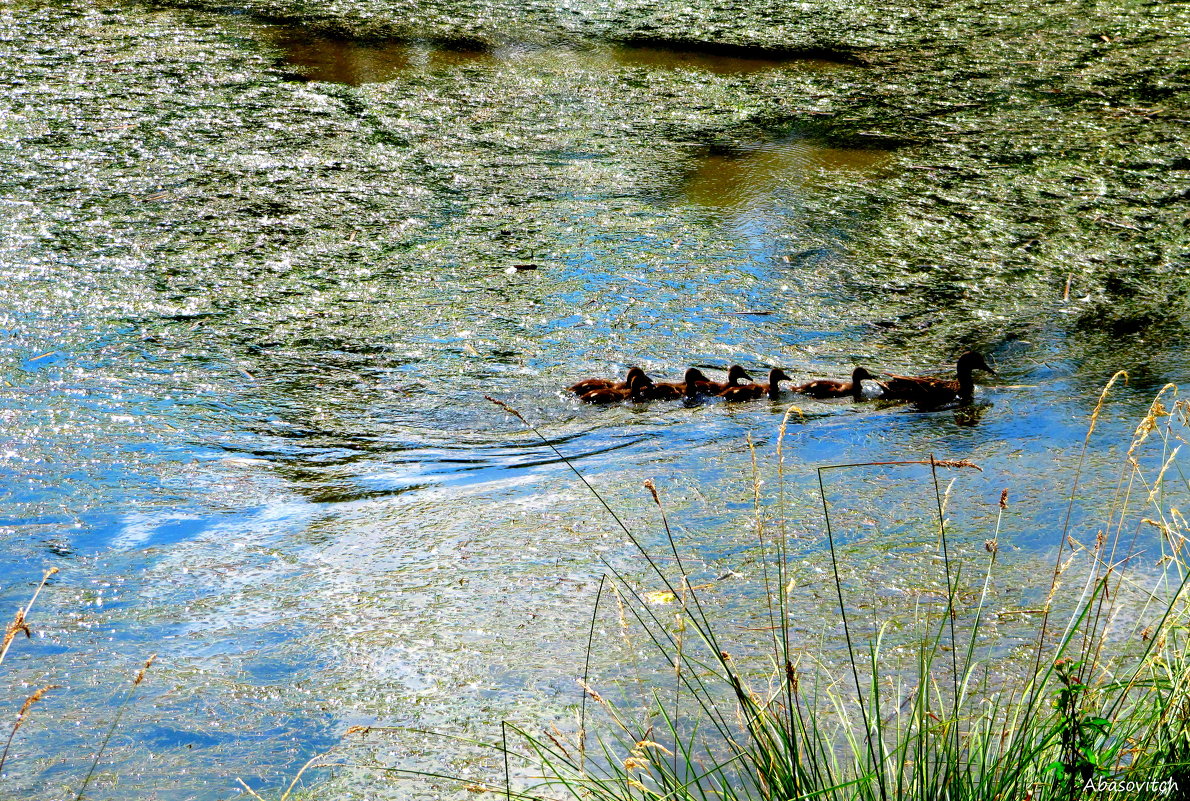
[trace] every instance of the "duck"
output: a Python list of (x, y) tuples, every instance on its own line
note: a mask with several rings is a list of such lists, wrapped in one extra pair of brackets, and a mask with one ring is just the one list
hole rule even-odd
[(594, 390), (605, 389), (628, 390), (632, 379), (636, 375), (647, 377), (640, 367), (632, 367), (628, 371), (624, 381), (618, 383), (615, 379), (593, 378), (580, 381), (566, 388), (570, 392), (581, 396)]
[(699, 387), (713, 383), (698, 368), (690, 367), (685, 372), (682, 382), (653, 382), (642, 391), (654, 400), (671, 400), (691, 396), (692, 392), (697, 393)]
[(580, 402), (592, 404), (608, 404), (623, 401), (628, 399), (630, 395), (630, 391), (626, 389), (623, 390), (612, 387), (606, 386), (600, 388), (592, 389), (586, 392), (582, 393), (579, 397)]
[(729, 402), (739, 402), (757, 399), (766, 395), (771, 399), (776, 400), (780, 393), (779, 382), (783, 380), (793, 380), (780, 368), (773, 368), (769, 373), (769, 383), (752, 383), (729, 387), (718, 394), (718, 396)]
[(654, 382), (647, 377), (636, 381), (633, 400), (641, 401), (658, 400), (675, 400), (683, 397), (685, 393), (685, 383)]
[(814, 398), (821, 399), (844, 397), (850, 395), (857, 401), (863, 399), (863, 393), (862, 380), (874, 380), (874, 376), (862, 367), (855, 367), (850, 381), (843, 381), (827, 379), (816, 380), (790, 388), (795, 392), (808, 395)]
[(938, 406), (953, 402), (966, 403), (972, 401), (974, 389), (973, 371), (978, 369), (996, 375), (995, 371), (987, 363), (983, 355), (973, 351), (967, 351), (958, 358), (956, 366), (956, 379), (944, 379), (939, 377), (890, 375), (880, 383), (883, 398), (911, 402), (921, 406)]
[(617, 385), (598, 387), (581, 394), (579, 400), (584, 403), (597, 404), (607, 404), (630, 400), (637, 402), (650, 399), (644, 396), (644, 391), (653, 384), (652, 380), (638, 368), (634, 368), (635, 372), (630, 371), (628, 385), (622, 388)]
[(730, 388), (740, 386), (740, 381), (746, 379), (750, 381), (751, 377), (743, 367), (737, 364), (729, 368), (726, 382), (716, 382), (709, 379), (697, 368), (691, 368), (687, 370), (685, 384), (685, 395), (689, 398), (694, 398), (701, 395), (718, 395)]

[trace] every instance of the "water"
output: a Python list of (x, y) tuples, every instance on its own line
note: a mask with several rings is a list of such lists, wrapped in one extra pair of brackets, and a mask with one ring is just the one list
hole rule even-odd
[[(733, 624), (760, 617), (749, 440), (756, 446), (764, 487), (762, 515), (776, 516), (775, 445), (787, 403), (583, 407), (559, 388), (587, 375), (621, 374), (632, 363), (671, 379), (692, 363), (713, 372), (739, 362), (758, 374), (778, 363), (796, 377), (844, 376), (857, 363), (888, 372), (944, 371), (961, 344), (984, 347), (1002, 375), (982, 386), (975, 409), (921, 413), (901, 407), (797, 399), (785, 442), (785, 518), (808, 565), (823, 552), (815, 465), (946, 457), (980, 464), (958, 475), (950, 504), (957, 549), (980, 554), (1005, 486), (1014, 503), (1002, 537), (1020, 552), (1003, 592), (1025, 596), (1029, 570), (1049, 554), (1097, 391), (1116, 366), (1141, 366), (1104, 408), (1075, 510), (1076, 535), (1093, 538), (1096, 499), (1115, 482), (1127, 436), (1157, 387), (1186, 373), (1181, 344), (1142, 342), (1099, 354), (1069, 342), (1054, 322), (1070, 302), (1022, 315), (1019, 336), (969, 342), (944, 309), (979, 296), (940, 281), (929, 297), (905, 305), (845, 258), (848, 232), (872, 221), (821, 202), (840, 186), (881, 180), (898, 169), (897, 153), (830, 147), (789, 125), (724, 132), (734, 108), (788, 74), (840, 67), (738, 59), (644, 48), (532, 49), (470, 53), (419, 45), (338, 49), (241, 18), (80, 3), (4, 11), (0, 221), (0, 351), (3, 607), (24, 603), (45, 567), (60, 567), (30, 617), (35, 639), (18, 641), (0, 673), (3, 708), (17, 708), (36, 686), (58, 683), (17, 737), (1, 788), (22, 798), (74, 794), (135, 672), (151, 652), (160, 655), (103, 758), (89, 797), (226, 798), (240, 776), (254, 787), (282, 787), (310, 756), (327, 749), (420, 769), (495, 770), (462, 746), (412, 735), (343, 737), (351, 724), (407, 725), (492, 736), (498, 719), (568, 720), (595, 586), (609, 564), (654, 588), (634, 549), (552, 449), (483, 397), (490, 394), (518, 408), (655, 548), (664, 541), (642, 481), (655, 479), (697, 582), (711, 582)], [(929, 470), (920, 466), (833, 473), (827, 489), (856, 569), (870, 587), (904, 587), (904, 560), (929, 548)], [(643, 646), (620, 642), (611, 622), (593, 672), (610, 683)], [(370, 784), (401, 798), (442, 798), (447, 791), (368, 775)], [(833, 620), (825, 594), (804, 626)]]
[(650, 70), (685, 70), (723, 75), (747, 74), (775, 70), (812, 71), (834, 71), (845, 67), (841, 62), (826, 59), (741, 55), (639, 45), (570, 47), (537, 45), (525, 42), (509, 42), (490, 50), (456, 45), (436, 45), (427, 42), (379, 41), (361, 41), (316, 34), (300, 28), (277, 27), (268, 31), (269, 38), (283, 52), (285, 61), (307, 79), (354, 85), (391, 81), (411, 72), (437, 72), (463, 69), (468, 67), (489, 68), (512, 62), (542, 63), (557, 67), (598, 71), (626, 67), (638, 67)]

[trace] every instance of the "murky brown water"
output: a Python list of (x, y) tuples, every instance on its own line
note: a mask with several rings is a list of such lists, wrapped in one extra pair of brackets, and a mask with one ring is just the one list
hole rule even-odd
[(891, 162), (891, 155), (887, 150), (831, 147), (806, 137), (788, 137), (778, 141), (758, 143), (725, 153), (711, 153), (701, 158), (682, 184), (683, 195), (688, 202), (704, 206), (736, 210), (747, 209), (771, 200), (779, 192), (813, 180), (822, 180), (821, 171), (828, 171), (841, 180), (878, 176)]
[(310, 34), (300, 29), (280, 28), (271, 32), (271, 41), (284, 52), (286, 61), (296, 67), (301, 74), (313, 80), (354, 85), (391, 81), (412, 70), (436, 71), (473, 65), (490, 65), (501, 58), (496, 54), (480, 50), (466, 50), (402, 43), (370, 43)]
[[(511, 44), (490, 51), (458, 49), (421, 43), (357, 41), (317, 35), (295, 28), (275, 28), (271, 33), (272, 42), (283, 51), (285, 59), (308, 79), (356, 86), (395, 80), (415, 71), (444, 71), (476, 66), (492, 69), (511, 62), (527, 62), (544, 69), (580, 69), (598, 72), (633, 67), (655, 70), (688, 70), (720, 75), (749, 74), (774, 70), (840, 70), (848, 67), (838, 62), (812, 58), (752, 57), (648, 46), (539, 47)], [(883, 149), (830, 147), (806, 136), (785, 136), (772, 141), (757, 142), (723, 152), (708, 152), (675, 177), (675, 193), (666, 193), (689, 204), (731, 211), (750, 210), (763, 215), (756, 206), (819, 177), (822, 171), (839, 173), (840, 177), (875, 177), (891, 162), (891, 153)]]
[(660, 70), (691, 70), (721, 75), (748, 74), (782, 69), (827, 71), (847, 68), (841, 63), (818, 58), (753, 57), (647, 46), (540, 47), (526, 44), (508, 44), (489, 50), (470, 50), (420, 43), (359, 41), (313, 34), (297, 28), (276, 28), (271, 33), (272, 42), (285, 53), (284, 58), (309, 79), (352, 85), (390, 81), (412, 71), (438, 71), (470, 66), (492, 67), (502, 62), (524, 61), (551, 68), (576, 68), (598, 70), (632, 67)]

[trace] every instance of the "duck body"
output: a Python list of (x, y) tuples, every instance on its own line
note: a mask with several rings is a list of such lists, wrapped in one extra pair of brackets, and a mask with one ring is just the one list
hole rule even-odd
[(769, 383), (754, 383), (731, 386), (718, 393), (718, 396), (729, 402), (740, 402), (758, 399), (766, 395), (771, 399), (775, 400), (779, 397), (780, 391), (779, 382), (783, 380), (792, 380), (779, 368), (774, 368), (769, 372)]
[(609, 404), (623, 401), (628, 399), (630, 395), (629, 391), (617, 389), (611, 386), (605, 386), (599, 388), (591, 389), (579, 395), (579, 400), (584, 403), (595, 404)]
[(883, 398), (910, 402), (920, 406), (930, 407), (943, 405), (954, 402), (967, 403), (972, 400), (974, 391), (973, 371), (977, 369), (996, 374), (980, 353), (968, 351), (960, 356), (956, 365), (956, 380), (927, 376), (909, 376), (889, 375), (881, 384)]
[(641, 388), (640, 393), (645, 400), (672, 400), (684, 397), (687, 393), (688, 385), (707, 378), (696, 368), (689, 368), (686, 372), (682, 382), (654, 382), (650, 380), (647, 385)]
[(817, 399), (826, 399), (850, 396), (857, 400), (862, 400), (862, 380), (874, 380), (873, 376), (863, 367), (857, 367), (853, 372), (851, 381), (844, 381), (825, 379), (816, 380), (791, 388), (796, 392), (808, 395)]
[(632, 367), (628, 371), (624, 381), (619, 382), (614, 379), (594, 378), (584, 380), (567, 387), (568, 391), (580, 396), (595, 390), (605, 389), (628, 390), (634, 376), (646, 376), (640, 367)]
[(639, 383), (633, 400), (675, 400), (683, 397), (685, 393), (685, 385), (681, 384), (651, 381), (647, 384)]

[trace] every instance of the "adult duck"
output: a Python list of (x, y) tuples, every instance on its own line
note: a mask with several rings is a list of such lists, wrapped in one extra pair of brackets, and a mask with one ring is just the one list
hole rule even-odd
[(726, 382), (716, 382), (709, 379), (698, 368), (691, 368), (687, 370), (685, 384), (685, 394), (689, 399), (703, 395), (718, 395), (731, 388), (739, 386), (742, 379), (746, 379), (750, 381), (751, 377), (741, 365), (732, 365), (728, 371)]
[(863, 400), (862, 380), (875, 380), (873, 376), (863, 367), (854, 368), (850, 381), (845, 381), (826, 379), (816, 380), (790, 388), (795, 392), (808, 395), (817, 399), (824, 399), (851, 396), (855, 401)]
[(729, 402), (738, 402), (758, 399), (766, 395), (773, 400), (777, 400), (780, 394), (779, 382), (793, 380), (780, 368), (773, 368), (769, 373), (769, 383), (752, 383), (728, 387), (717, 395)]
[(982, 370), (995, 375), (995, 371), (988, 365), (983, 355), (969, 350), (960, 356), (956, 365), (956, 380), (925, 376), (907, 376), (889, 375), (881, 384), (883, 398), (912, 402), (920, 406), (938, 406), (954, 402), (967, 403), (972, 400), (974, 389), (973, 370)]
[(594, 390), (603, 389), (627, 390), (634, 376), (647, 377), (640, 367), (632, 367), (628, 371), (624, 381), (618, 382), (614, 379), (593, 378), (584, 380), (567, 387), (567, 391), (574, 393), (581, 396)]

